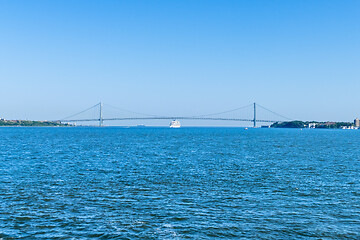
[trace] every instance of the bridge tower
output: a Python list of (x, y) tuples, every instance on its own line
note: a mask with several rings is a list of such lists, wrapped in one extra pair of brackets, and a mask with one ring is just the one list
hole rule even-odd
[(254, 128), (256, 128), (256, 103), (254, 102), (253, 106), (254, 110), (254, 114), (253, 123)]
[(99, 127), (102, 127), (103, 125), (103, 118), (102, 109), (103, 105), (101, 101), (99, 104), (100, 113), (99, 111)]

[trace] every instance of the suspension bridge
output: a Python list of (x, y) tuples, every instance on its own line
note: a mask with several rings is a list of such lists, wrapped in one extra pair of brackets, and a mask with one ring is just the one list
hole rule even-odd
[[(162, 115), (154, 115), (130, 111), (100, 102), (86, 109), (56, 121), (62, 123), (92, 122), (97, 122), (99, 127), (103, 126), (105, 121), (115, 121), (158, 120), (192, 120), (215, 121), (249, 122), (253, 123), (253, 127), (257, 127), (257, 123), (267, 123), (267, 124), (292, 120), (289, 118), (275, 112), (256, 103), (253, 103), (242, 107), (220, 112), (192, 116)], [(121, 112), (121, 113), (105, 116), (104, 113), (104, 105)], [(268, 113), (268, 115), (264, 117), (264, 114), (261, 114), (263, 117), (259, 117), (259, 109), (264, 112)], [(89, 118), (89, 112), (93, 114)]]

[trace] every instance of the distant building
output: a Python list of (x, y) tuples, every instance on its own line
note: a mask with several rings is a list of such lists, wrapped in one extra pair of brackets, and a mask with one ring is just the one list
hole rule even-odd
[(308, 128), (316, 128), (316, 123), (309, 123)]
[(341, 129), (359, 129), (357, 127), (351, 126), (342, 126)]
[(355, 128), (356, 127), (360, 127), (360, 121), (357, 117), (354, 121)]

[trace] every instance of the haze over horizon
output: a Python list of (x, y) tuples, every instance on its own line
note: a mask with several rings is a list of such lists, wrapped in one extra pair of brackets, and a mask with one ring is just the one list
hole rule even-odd
[(360, 1), (337, 1), (328, 0), (310, 1), (257, 1), (250, 1), (91, 1), (0, 1), (0, 81), (0, 117), (10, 119), (28, 119), (41, 120), (59, 119), (82, 110), (101, 101), (122, 108), (138, 112), (153, 114), (199, 115), (233, 109), (255, 102), (293, 119), (325, 121), (351, 121), (360, 115), (359, 103), (360, 75)]

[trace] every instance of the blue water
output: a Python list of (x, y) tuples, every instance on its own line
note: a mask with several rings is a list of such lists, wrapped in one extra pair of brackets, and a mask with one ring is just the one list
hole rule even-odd
[(213, 239), (360, 239), (360, 131), (354, 130), (247, 129), (239, 128), (115, 128), (0, 128), (0, 238), (57, 239)]

